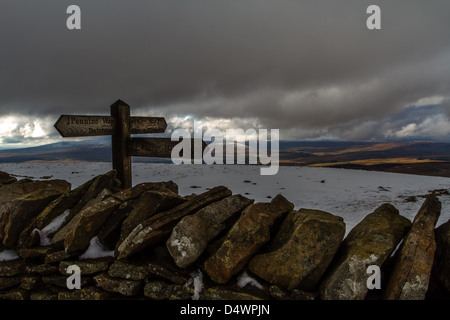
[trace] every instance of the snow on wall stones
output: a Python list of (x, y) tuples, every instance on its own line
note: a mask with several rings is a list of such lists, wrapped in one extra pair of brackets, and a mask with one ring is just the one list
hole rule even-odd
[(328, 300), (363, 300), (366, 296), (368, 289), (366, 283), (368, 266), (375, 265), (381, 268), (385, 262), (391, 255), (402, 239), (411, 227), (411, 222), (407, 219), (399, 215), (399, 211), (389, 204), (383, 204), (372, 213), (368, 215), (357, 225), (352, 229), (341, 245), (339, 254), (336, 256), (341, 259), (334, 264), (328, 275), (322, 284), (321, 291), (321, 298)]
[(433, 264), (436, 249), (435, 232), (435, 226), (441, 212), (441, 203), (434, 195), (430, 195), (426, 199), (415, 218), (409, 232), (406, 236), (400, 250), (388, 283), (385, 298), (393, 300), (397, 299), (406, 300), (424, 300), (428, 288), (430, 275)]
[[(268, 202), (257, 203), (241, 195), (234, 195), (226, 186), (219, 186), (202, 193), (183, 197), (178, 194), (178, 186), (172, 181), (140, 184), (122, 191), (114, 170), (96, 177), (72, 191), (68, 182), (60, 180), (34, 181), (28, 179), (18, 180), (6, 173), (0, 171), (0, 299), (64, 300), (137, 299), (165, 300), (202, 299), (223, 300), (300, 299), (441, 299), (450, 297), (449, 284), (449, 222), (436, 229), (435, 241), (435, 226), (442, 206), (433, 194), (428, 197), (412, 223), (389, 204), (382, 204), (355, 226), (344, 240), (345, 225), (341, 216), (313, 209), (296, 210), (290, 201), (279, 194)], [(381, 268), (381, 289), (369, 289), (369, 265)]]

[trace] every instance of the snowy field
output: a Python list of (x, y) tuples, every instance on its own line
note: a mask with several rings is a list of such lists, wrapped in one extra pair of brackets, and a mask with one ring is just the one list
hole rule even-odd
[[(396, 207), (402, 215), (412, 220), (423, 202), (422, 197), (416, 202), (405, 202), (406, 197), (427, 194), (429, 190), (450, 189), (450, 178), (433, 177), (357, 170), (299, 167), (280, 167), (278, 174), (271, 176), (261, 176), (259, 166), (231, 165), (196, 165), (150, 164), (138, 163), (133, 165), (133, 184), (171, 180), (178, 184), (181, 195), (203, 192), (210, 188), (220, 185), (227, 186), (233, 193), (244, 195), (259, 202), (266, 202), (280, 193), (295, 205), (295, 209), (306, 208), (323, 210), (343, 217), (347, 227), (347, 232), (367, 215), (387, 201)], [(0, 170), (23, 177), (38, 179), (45, 176), (52, 176), (52, 179), (63, 179), (69, 181), (74, 189), (94, 176), (105, 173), (111, 169), (111, 163), (74, 162), (75, 163), (14, 163), (0, 164)], [(450, 219), (450, 195), (443, 195), (439, 197), (442, 204), (442, 211), (438, 226)]]

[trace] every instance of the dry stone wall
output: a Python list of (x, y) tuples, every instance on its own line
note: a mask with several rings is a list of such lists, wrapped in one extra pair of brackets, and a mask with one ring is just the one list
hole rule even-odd
[[(115, 170), (99, 176), (72, 190), (68, 182), (60, 180), (33, 181), (28, 179), (19, 180), (0, 171), (0, 299), (27, 300), (86, 300), (119, 299), (186, 300), (193, 299), (216, 300), (259, 300), (263, 299), (298, 300), (427, 299), (448, 299), (450, 291), (450, 221), (435, 229), (441, 210), (441, 204), (435, 195), (428, 195), (413, 222), (405, 218), (391, 204), (382, 204), (351, 230), (345, 239), (345, 223), (340, 216), (311, 208), (295, 210), (292, 203), (281, 195), (275, 196), (270, 202), (260, 203), (241, 195), (234, 195), (226, 186), (219, 186), (202, 193), (183, 197), (178, 194), (178, 186), (172, 181), (139, 184), (129, 189), (121, 189)], [(379, 289), (369, 286), (369, 282), (378, 280), (368, 272), (368, 267), (378, 267), (381, 284)]]

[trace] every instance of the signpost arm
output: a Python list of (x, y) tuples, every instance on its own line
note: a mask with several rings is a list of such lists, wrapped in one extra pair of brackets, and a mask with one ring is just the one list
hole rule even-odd
[(130, 137), (130, 106), (121, 100), (117, 101), (111, 105), (111, 116), (115, 118), (116, 126), (115, 131), (112, 136), (112, 155), (113, 169), (117, 169), (117, 178), (121, 181), (123, 189), (130, 188), (132, 187), (132, 175), (131, 158), (127, 151), (127, 142)]

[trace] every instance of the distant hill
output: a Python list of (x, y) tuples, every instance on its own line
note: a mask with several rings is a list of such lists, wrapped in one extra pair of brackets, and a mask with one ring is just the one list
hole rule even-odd
[(414, 142), (328, 142), (303, 143), (289, 142), (280, 147), (280, 162), (285, 165), (292, 165), (315, 166), (369, 170), (437, 176), (450, 177), (450, 143), (418, 141)]
[[(107, 162), (112, 162), (112, 156), (111, 139), (103, 138), (95, 138), (90, 140), (80, 141), (65, 141), (34, 147), (22, 148), (18, 149), (0, 150), (0, 163), (23, 162), (40, 161), (45, 162), (56, 161), (60, 162), (65, 161)], [(134, 162), (150, 162), (165, 163), (170, 162), (170, 159), (148, 158), (134, 158)]]
[[(301, 166), (315, 166), (395, 172), (437, 176), (450, 177), (450, 143), (430, 142), (423, 141), (415, 142), (362, 142), (340, 141), (280, 141), (280, 165)], [(41, 146), (18, 149), (0, 150), (0, 163), (40, 161), (44, 162), (55, 161), (72, 161), (111, 162), (111, 148), (110, 139), (104, 138), (96, 138), (78, 142), (66, 141)], [(154, 163), (171, 163), (170, 159), (138, 157), (133, 157), (133, 162)]]

